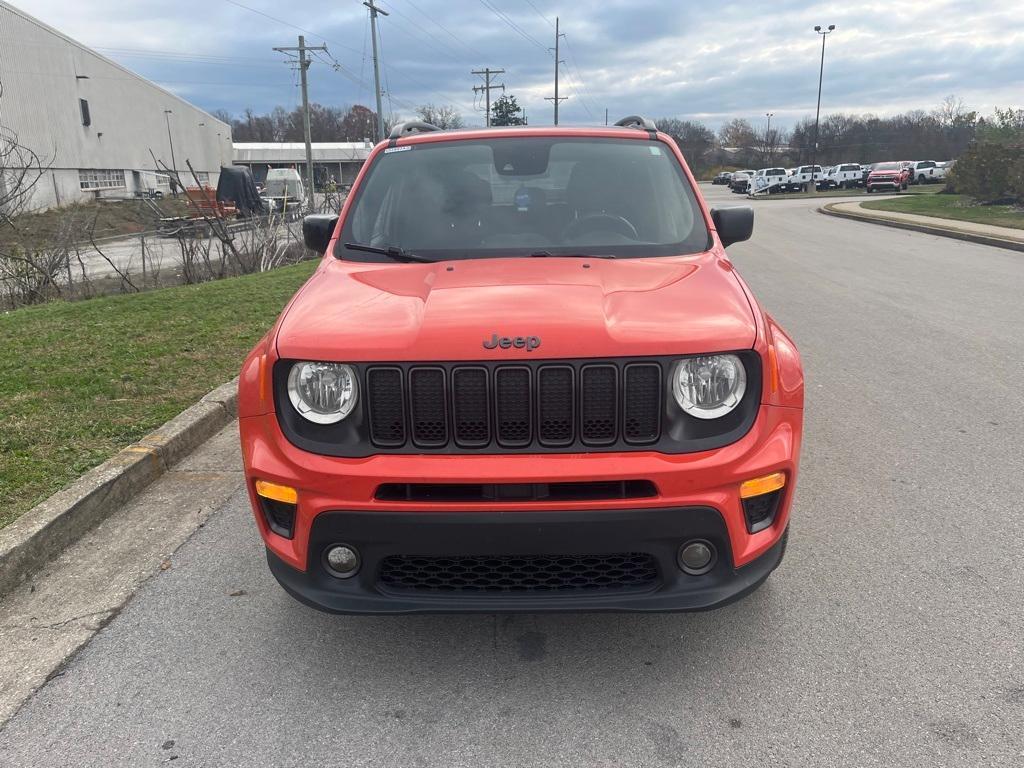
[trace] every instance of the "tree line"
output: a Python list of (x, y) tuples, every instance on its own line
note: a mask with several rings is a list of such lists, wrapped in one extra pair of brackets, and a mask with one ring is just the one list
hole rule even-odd
[[(815, 151), (815, 120), (807, 116), (790, 129), (755, 125), (742, 117), (729, 120), (716, 132), (699, 121), (665, 117), (655, 120), (659, 127), (677, 142), (695, 173), (701, 175), (716, 167), (764, 167), (770, 164), (792, 166), (813, 161), (826, 166), (846, 161), (868, 163), (886, 160), (953, 159), (963, 154), (979, 135), (985, 135), (1000, 119), (997, 115), (986, 117), (967, 109), (961, 99), (950, 95), (932, 111), (914, 110), (885, 117), (869, 114), (832, 113), (821, 117)], [(276, 108), (266, 115), (256, 115), (249, 109), (236, 118), (220, 110), (214, 115), (230, 124), (235, 142), (301, 142), (304, 138), (301, 109)], [(376, 136), (376, 115), (364, 105), (337, 107), (311, 104), (310, 113), (312, 141), (327, 142), (374, 140)], [(424, 104), (416, 108), (414, 117), (444, 128), (465, 127), (466, 120), (453, 105)], [(524, 125), (525, 119), (514, 95), (506, 94), (492, 104), (491, 125)], [(402, 119), (396, 115), (385, 118), (385, 129)]]

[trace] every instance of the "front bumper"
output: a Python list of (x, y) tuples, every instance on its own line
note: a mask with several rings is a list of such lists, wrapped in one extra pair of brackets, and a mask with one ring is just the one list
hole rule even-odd
[[(796, 481), (803, 410), (762, 404), (750, 432), (737, 441), (713, 450), (682, 454), (636, 451), (603, 453), (468, 455), (377, 455), (356, 459), (310, 454), (287, 442), (273, 413), (240, 418), (243, 459), (255, 516), (274, 574), (291, 593), (326, 610), (381, 612), (473, 610), (558, 610), (681, 610), (706, 608), (741, 595), (769, 573), (779, 559)], [(461, 592), (445, 602), (434, 597), (399, 595), (375, 587), (375, 564), (388, 555), (423, 555), (440, 530), (468, 536), (457, 549), (435, 554), (476, 555), (544, 553), (549, 535), (559, 542), (558, 552), (576, 555), (622, 552), (650, 541), (658, 565), (660, 586), (649, 594), (576, 595), (565, 601), (546, 593), (514, 604), (508, 600), (486, 607)], [(380, 485), (396, 483), (524, 483), (589, 482), (645, 479), (657, 488), (654, 497), (590, 501), (553, 501), (426, 502), (377, 498)], [(739, 494), (740, 483), (772, 472), (783, 472), (788, 479), (771, 526), (749, 533)], [(299, 496), (292, 539), (271, 532), (253, 491), (257, 478), (293, 487)], [(686, 538), (714, 538), (721, 568), (712, 578), (686, 576), (673, 565), (676, 550)], [(323, 548), (336, 542), (359, 546), (364, 560), (358, 589), (330, 576), (322, 567)], [(486, 525), (493, 535), (479, 539), (470, 523), (480, 516), (503, 523)], [(506, 537), (516, 546), (503, 549)]]
[[(306, 571), (295, 569), (268, 550), (269, 568), (285, 590), (306, 604), (326, 612), (368, 614), (534, 612), (684, 611), (703, 610), (723, 605), (754, 591), (780, 562), (786, 545), (785, 533), (759, 558), (738, 569), (732, 561), (728, 534), (722, 517), (713, 509), (698, 507), (565, 512), (477, 513), (374, 513), (332, 512), (319, 515), (314, 522), (310, 540), (311, 551), (323, 552), (333, 544), (344, 544), (359, 551), (361, 566), (352, 578), (340, 579), (332, 575), (322, 560), (312, 562)], [(472, 574), (461, 568), (456, 559), (470, 553), (485, 553), (493, 558), (492, 570), (513, 568), (501, 556), (546, 556), (549, 562), (577, 562), (608, 553), (646, 553), (654, 566), (649, 580), (626, 585), (589, 582), (578, 586), (553, 587), (536, 586), (542, 578), (527, 579), (535, 586), (521, 587), (521, 573), (509, 574), (508, 583), (520, 576), (517, 588), (472, 587)], [(416, 579), (413, 586), (396, 585), (382, 578), (386, 560), (396, 555), (412, 555), (434, 567), (430, 580)], [(718, 555), (712, 570), (698, 576), (685, 573), (676, 563), (680, 544), (693, 538), (711, 543)], [(459, 573), (454, 580), (445, 568)]]

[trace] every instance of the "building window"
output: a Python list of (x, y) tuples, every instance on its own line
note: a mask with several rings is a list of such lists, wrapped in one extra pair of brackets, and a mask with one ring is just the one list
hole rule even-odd
[(197, 171), (196, 170), (195, 174), (200, 184), (205, 185), (209, 185), (209, 172)]
[(124, 171), (112, 169), (79, 169), (80, 186), (81, 190), (95, 190), (124, 188), (126, 184)]
[(87, 127), (91, 125), (91, 119), (89, 105), (88, 101), (85, 99), (79, 99), (81, 115), (82, 125)]

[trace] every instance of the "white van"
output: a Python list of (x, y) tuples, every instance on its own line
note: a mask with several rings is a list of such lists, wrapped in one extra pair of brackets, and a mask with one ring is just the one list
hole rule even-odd
[(300, 210), (305, 207), (306, 197), (303, 183), (299, 171), (289, 168), (275, 168), (268, 170), (265, 187), (262, 197), (274, 202), (274, 211), (285, 212)]

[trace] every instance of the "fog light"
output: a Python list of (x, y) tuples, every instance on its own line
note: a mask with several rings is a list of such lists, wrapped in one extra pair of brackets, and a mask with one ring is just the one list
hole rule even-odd
[(691, 575), (701, 575), (708, 572), (714, 567), (716, 560), (716, 550), (712, 544), (704, 540), (694, 540), (681, 545), (678, 554), (678, 565), (685, 572)]
[(360, 559), (357, 551), (353, 548), (343, 545), (333, 545), (326, 550), (325, 560), (328, 571), (333, 575), (339, 578), (348, 578), (354, 575), (359, 570)]

